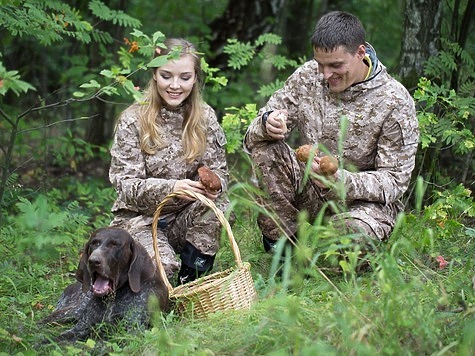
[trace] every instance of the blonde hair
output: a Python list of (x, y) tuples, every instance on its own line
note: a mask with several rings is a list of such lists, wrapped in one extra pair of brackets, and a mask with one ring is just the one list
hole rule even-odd
[[(166, 48), (157, 50), (154, 56), (168, 55), (173, 51), (179, 50), (180, 57), (187, 55), (193, 56), (195, 74), (197, 79), (190, 94), (183, 103), (184, 107), (184, 126), (182, 136), (182, 141), (184, 152), (184, 159), (189, 163), (203, 155), (206, 147), (206, 123), (203, 116), (203, 102), (202, 95), (203, 73), (201, 67), (201, 59), (196, 50), (195, 46), (188, 41), (180, 38), (171, 38), (164, 41)], [(139, 110), (140, 146), (143, 151), (149, 154), (153, 154), (164, 145), (163, 137), (167, 134), (163, 131), (163, 127), (157, 120), (161, 120), (160, 113), (164, 103), (163, 100), (158, 93), (156, 81), (152, 77), (146, 87), (144, 97), (146, 104), (141, 106)], [(154, 73), (158, 68), (153, 68)]]

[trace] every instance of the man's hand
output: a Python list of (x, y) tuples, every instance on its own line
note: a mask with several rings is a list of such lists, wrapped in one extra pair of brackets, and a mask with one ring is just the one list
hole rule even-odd
[(287, 127), (286, 122), (288, 114), (286, 110), (275, 110), (269, 115), (265, 124), (265, 128), (268, 135), (272, 138), (276, 140), (283, 140), (287, 131)]
[(322, 170), (321, 164), (322, 158), (315, 156), (312, 162), (311, 167), (312, 172), (316, 174), (318, 176), (314, 178), (314, 180), (317, 186), (323, 189), (328, 189), (329, 187), (325, 184), (324, 184), (322, 180), (318, 179), (318, 177), (323, 177), (327, 180), (333, 182), (339, 179), (339, 171), (337, 170), (332, 174), (325, 174)]

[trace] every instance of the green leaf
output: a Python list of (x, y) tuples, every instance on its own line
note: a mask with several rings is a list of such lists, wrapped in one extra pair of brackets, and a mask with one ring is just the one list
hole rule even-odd
[(340, 260), (339, 263), (340, 267), (342, 268), (343, 272), (348, 273), (351, 271), (350, 266), (347, 261), (343, 260)]
[(95, 80), (91, 80), (87, 83), (83, 83), (85, 84), (80, 85), (80, 88), (93, 88), (97, 89), (100, 88), (100, 84)]
[(157, 68), (162, 66), (166, 64), (169, 60), (167, 57), (168, 56), (159, 56), (151, 60), (147, 65), (147, 67), (152, 68)]
[(107, 70), (105, 69), (101, 71), (100, 70), (100, 74), (108, 78), (115, 78), (116, 74), (114, 74), (111, 70)]
[(75, 91), (74, 93), (73, 91), (73, 96), (77, 98), (81, 98), (85, 96), (85, 93), (79, 91)]
[(152, 42), (155, 46), (156, 45), (164, 41), (166, 37), (165, 36), (162, 32), (158, 31), (152, 35)]

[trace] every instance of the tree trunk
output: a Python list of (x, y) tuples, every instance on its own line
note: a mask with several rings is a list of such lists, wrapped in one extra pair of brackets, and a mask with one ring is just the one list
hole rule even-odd
[(230, 0), (222, 16), (214, 20), (209, 26), (212, 32), (212, 37), (210, 43), (210, 50), (215, 56), (209, 59), (210, 66), (225, 69), (227, 60), (222, 50), (227, 43), (227, 39), (237, 39), (243, 42), (251, 41), (257, 38), (261, 34), (274, 31), (279, 22), (279, 16), (286, 0), (269, 0), (265, 1), (259, 0), (246, 0), (236, 1)]
[(443, 2), (439, 0), (406, 0), (405, 19), (405, 27), (398, 73), (403, 84), (411, 91), (416, 88), (419, 77), (422, 76), (425, 62), (429, 57), (437, 54), (440, 47), (440, 36), (442, 16), (442, 10)]
[(283, 27), (280, 32), (283, 38), (284, 46), (288, 51), (289, 58), (297, 59), (303, 56), (307, 58), (313, 56), (313, 51), (310, 40), (317, 22), (322, 15), (330, 11), (339, 10), (343, 9), (347, 0), (324, 0), (320, 1), (310, 0), (295, 0), (286, 2), (284, 13)]
[(313, 29), (316, 23), (316, 19), (320, 16), (314, 12), (314, 0), (301, 0), (299, 1), (289, 1), (286, 5), (284, 24), (282, 34), (284, 43), (284, 47), (288, 50), (288, 55), (290, 58), (297, 59), (305, 55), (311, 55), (310, 40)]

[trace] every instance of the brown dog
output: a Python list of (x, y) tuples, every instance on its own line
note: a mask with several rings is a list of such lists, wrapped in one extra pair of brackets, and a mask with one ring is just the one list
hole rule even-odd
[(71, 341), (84, 339), (88, 337), (93, 327), (100, 323), (115, 323), (120, 320), (125, 320), (127, 326), (147, 325), (150, 317), (147, 306), (150, 297), (155, 295), (162, 311), (168, 310), (168, 291), (150, 257), (142, 245), (135, 241), (128, 232), (122, 229), (109, 227), (100, 229), (94, 232), (85, 246), (76, 275), (78, 282), (67, 287), (63, 293), (54, 312), (49, 316), (42, 320), (41, 323), (62, 322), (76, 322), (75, 326), (60, 335), (58, 340), (67, 340)]

